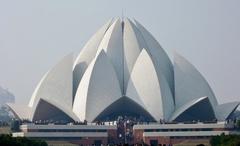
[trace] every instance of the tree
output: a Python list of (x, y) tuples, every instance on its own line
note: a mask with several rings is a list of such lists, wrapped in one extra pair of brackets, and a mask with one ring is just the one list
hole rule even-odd
[(20, 129), (20, 121), (18, 120), (12, 120), (11, 125), (11, 130), (15, 132), (18, 132)]
[(240, 120), (237, 120), (237, 127), (240, 128)]
[(41, 140), (37, 140), (29, 139), (25, 137), (15, 137), (17, 138), (10, 136), (12, 135), (0, 135), (0, 145), (3, 146), (47, 146), (47, 143), (46, 142)]
[(212, 146), (240, 146), (240, 135), (228, 135), (222, 134), (219, 136), (215, 136), (211, 138), (210, 143)]

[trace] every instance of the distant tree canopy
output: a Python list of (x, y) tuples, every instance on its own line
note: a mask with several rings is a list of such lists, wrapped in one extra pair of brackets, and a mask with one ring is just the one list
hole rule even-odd
[(240, 135), (226, 135), (222, 134), (219, 136), (215, 136), (211, 138), (210, 143), (212, 146), (240, 146)]
[(240, 128), (240, 120), (238, 120), (237, 123), (237, 127)]
[(0, 121), (2, 123), (6, 123), (11, 121), (12, 117), (9, 112), (8, 108), (4, 106), (3, 105), (2, 107), (0, 103)]
[(15, 137), (17, 138), (10, 136), (12, 135), (0, 135), (0, 146), (47, 146), (47, 143), (45, 141), (39, 140), (35, 140), (29, 139), (25, 137)]
[(20, 131), (20, 121), (18, 120), (12, 120), (10, 126), (10, 127), (13, 132), (17, 132)]

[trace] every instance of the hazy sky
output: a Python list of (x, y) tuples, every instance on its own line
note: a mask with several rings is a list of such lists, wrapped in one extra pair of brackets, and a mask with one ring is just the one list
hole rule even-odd
[(124, 16), (135, 18), (147, 28), (155, 37), (166, 51), (171, 55), (174, 50), (181, 54), (186, 58), (205, 76), (216, 95), (220, 103), (236, 100), (240, 101), (240, 6), (240, 0), (177, 0), (173, 1), (169, 0), (164, 1), (158, 0), (121, 0), (117, 1), (111, 0), (97, 0), (93, 1), (89, 0), (33, 0), (0, 0), (0, 85), (14, 93), (18, 103), (27, 103), (33, 91), (42, 76), (64, 56), (69, 53), (74, 52), (76, 56), (86, 42), (97, 29), (112, 17), (121, 17), (123, 9)]

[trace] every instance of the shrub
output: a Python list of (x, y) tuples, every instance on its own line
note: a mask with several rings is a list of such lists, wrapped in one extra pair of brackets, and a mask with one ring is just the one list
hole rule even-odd
[(41, 140), (37, 140), (29, 139), (25, 137), (15, 137), (17, 138), (10, 136), (12, 135), (0, 135), (0, 145), (3, 146), (47, 146), (47, 143), (46, 142)]
[(240, 135), (226, 135), (222, 134), (219, 136), (215, 136), (211, 138), (210, 143), (212, 146), (240, 146)]

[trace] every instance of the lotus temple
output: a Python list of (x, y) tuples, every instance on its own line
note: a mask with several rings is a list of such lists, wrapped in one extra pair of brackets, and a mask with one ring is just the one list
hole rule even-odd
[[(73, 54), (67, 55), (53, 67), (49, 69), (39, 82), (34, 91), (28, 105), (22, 106), (11, 104), (7, 104), (17, 119), (30, 121), (32, 124), (25, 124), (21, 125), (21, 132), (15, 133), (15, 136), (42, 137), (51, 134), (46, 137), (61, 137), (61, 136), (81, 139), (83, 144), (84, 137), (88, 137), (88, 143), (92, 136), (94, 142), (103, 143), (110, 142), (109, 137), (113, 135), (119, 139), (119, 128), (114, 122), (126, 118), (142, 122), (142, 124), (134, 124), (132, 131), (134, 142), (143, 141), (149, 144), (155, 143), (162, 144), (173, 144), (177, 141), (181, 141), (181, 137), (201, 137), (205, 138), (222, 133), (229, 134), (232, 130), (225, 122), (235, 118), (234, 113), (240, 102), (233, 102), (222, 104), (218, 103), (217, 98), (206, 80), (196, 68), (187, 60), (182, 56), (176, 53), (173, 54), (174, 58), (171, 60), (159, 43), (145, 27), (137, 21), (126, 18), (116, 18), (110, 20), (105, 24), (93, 35), (82, 49), (79, 55), (75, 59)], [(52, 123), (61, 121), (67, 123), (86, 123), (82, 125), (54, 125), (43, 128), (42, 125), (36, 124), (44, 121)], [(109, 121), (109, 125), (103, 124), (94, 125), (91, 123), (105, 123)], [(58, 129), (60, 131), (50, 132), (45, 130), (49, 130)], [(69, 129), (77, 131), (69, 133)], [(184, 131), (184, 129), (190, 129), (190, 131)], [(65, 135), (60, 133), (65, 131)]]

